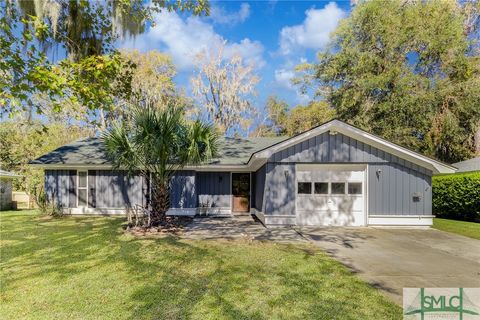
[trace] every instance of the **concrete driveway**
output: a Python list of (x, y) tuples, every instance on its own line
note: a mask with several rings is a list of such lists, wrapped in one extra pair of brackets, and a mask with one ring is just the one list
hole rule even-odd
[(382, 290), (397, 303), (402, 304), (402, 288), (407, 287), (480, 287), (480, 241), (433, 229), (408, 229), (364, 228), (337, 228), (300, 228), (296, 230), (355, 272), (361, 277), (376, 287)]

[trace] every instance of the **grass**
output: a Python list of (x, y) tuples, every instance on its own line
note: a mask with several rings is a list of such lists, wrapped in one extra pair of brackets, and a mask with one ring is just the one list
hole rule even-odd
[(122, 231), (123, 218), (114, 217), (67, 217), (55, 219), (39, 215), (32, 211), (0, 212), (0, 281), (0, 313), (2, 319), (45, 319), (58, 318), (81, 319), (211, 319), (398, 319), (402, 317), (401, 308), (315, 247), (307, 245), (288, 245), (253, 241), (188, 241), (170, 236), (162, 238), (135, 238)]
[(480, 223), (462, 221), (438, 218), (434, 218), (433, 223), (433, 227), (436, 229), (448, 232), (457, 234), (475, 239), (480, 240)]

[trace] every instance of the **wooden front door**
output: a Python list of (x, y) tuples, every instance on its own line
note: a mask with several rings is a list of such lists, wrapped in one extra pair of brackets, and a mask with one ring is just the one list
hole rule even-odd
[(250, 173), (232, 173), (232, 207), (232, 212), (249, 212), (250, 208)]

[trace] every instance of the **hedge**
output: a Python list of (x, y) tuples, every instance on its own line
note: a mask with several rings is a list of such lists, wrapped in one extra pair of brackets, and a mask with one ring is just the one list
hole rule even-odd
[(480, 222), (480, 171), (475, 172), (461, 173), (445, 175), (433, 176), (432, 181), (432, 209), (434, 214), (438, 217), (459, 220)]

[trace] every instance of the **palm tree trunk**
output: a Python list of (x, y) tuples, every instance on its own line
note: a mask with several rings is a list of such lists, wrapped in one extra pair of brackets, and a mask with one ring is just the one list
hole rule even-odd
[(169, 207), (169, 196), (168, 183), (166, 183), (160, 179), (153, 179), (152, 190), (151, 188), (152, 198), (152, 205), (151, 224), (156, 225), (160, 224), (165, 221), (167, 211)]

